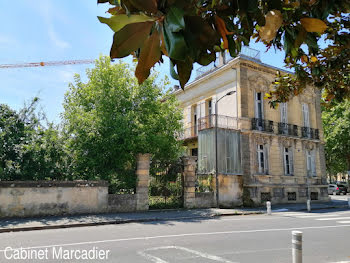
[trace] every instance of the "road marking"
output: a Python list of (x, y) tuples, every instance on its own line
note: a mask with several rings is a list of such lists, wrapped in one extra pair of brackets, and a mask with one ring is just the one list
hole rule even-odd
[(337, 217), (341, 216), (338, 214), (334, 214), (332, 215), (307, 215), (297, 217), (299, 218), (319, 218), (324, 217), (324, 218), (328, 217), (332, 217), (339, 216)]
[(350, 224), (350, 221), (337, 221), (337, 223), (348, 224)]
[(350, 217), (337, 217), (333, 218), (320, 218), (315, 220), (317, 220), (321, 221), (334, 220), (335, 220), (350, 219)]
[(217, 256), (209, 254), (194, 250), (183, 247), (177, 246), (165, 246), (161, 247), (158, 247), (147, 249), (139, 252), (137, 253), (149, 259), (154, 262), (159, 263), (169, 263), (166, 261), (153, 255), (151, 255), (147, 253), (144, 252), (148, 251), (154, 251), (164, 249), (176, 249), (185, 251), (200, 257), (209, 259), (215, 261), (227, 263), (235, 263), (233, 262)]
[[(302, 227), (286, 228), (266, 229), (244, 230), (223, 231), (221, 232), (210, 232), (188, 233), (183, 234), (163, 235), (157, 236), (139, 237), (129, 238), (115, 239), (105, 240), (89, 241), (73, 243), (69, 243), (52, 245), (37, 246), (22, 248), (23, 249), (32, 249), (47, 248), (54, 247), (75, 246), (82, 245), (97, 244), (106, 243), (119, 242), (130, 241), (147, 240), (167, 238), (185, 237), (198, 236), (203, 236), (218, 235), (229, 234), (252, 233), (282, 231), (303, 230), (335, 228), (350, 227), (350, 223), (346, 225), (334, 225)], [(4, 252), (4, 249), (0, 251), (0, 252)], [(19, 248), (11, 248), (14, 249), (21, 249)]]

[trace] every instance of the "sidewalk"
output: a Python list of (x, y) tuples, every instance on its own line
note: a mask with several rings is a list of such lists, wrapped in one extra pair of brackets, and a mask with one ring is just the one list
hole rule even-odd
[[(64, 228), (89, 226), (113, 224), (121, 224), (139, 222), (157, 222), (179, 220), (191, 220), (195, 221), (200, 220), (207, 220), (211, 218), (222, 216), (248, 215), (255, 214), (262, 214), (266, 211), (265, 207), (261, 207), (257, 208), (225, 209), (218, 209), (214, 208), (208, 209), (178, 210), (155, 210), (146, 212), (128, 213), (103, 214), (93, 215), (63, 216), (54, 216), (38, 218), (16, 218), (0, 219), (0, 233), (9, 232)], [(312, 203), (312, 210), (338, 208), (349, 208), (346, 200), (334, 200), (324, 203)], [(306, 204), (285, 204), (281, 205), (272, 205), (272, 211), (306, 211)]]

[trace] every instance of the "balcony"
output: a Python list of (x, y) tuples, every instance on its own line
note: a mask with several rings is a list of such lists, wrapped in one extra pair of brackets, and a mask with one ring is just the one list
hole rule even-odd
[(206, 116), (201, 118), (200, 117), (198, 121), (199, 125), (198, 130), (202, 130), (212, 128), (214, 128), (216, 123), (216, 117), (217, 119), (217, 126), (218, 128), (229, 129), (236, 129), (237, 127), (237, 118), (223, 115), (218, 115), (213, 114)]
[(263, 131), (271, 133), (275, 132), (274, 131), (274, 122), (269, 120), (254, 118), (252, 120), (252, 130), (256, 130)]
[(306, 127), (301, 127), (302, 133), (301, 132), (302, 136), (300, 137), (314, 139), (319, 139), (319, 130), (317, 129)]
[[(220, 53), (221, 58), (217, 57), (217, 59), (209, 64), (205, 66), (199, 67), (196, 71), (196, 79), (198, 79), (218, 69), (229, 62), (230, 61), (234, 59), (227, 51), (223, 56)], [(257, 61), (260, 62), (260, 51), (251, 48), (247, 46), (243, 46), (239, 55), (239, 57), (252, 59)]]
[(214, 128), (215, 126), (216, 121), (216, 117), (218, 118), (217, 120), (218, 128), (229, 129), (236, 129), (237, 127), (237, 118), (228, 116), (211, 114), (207, 116), (199, 118), (197, 123), (199, 124), (195, 125), (191, 125), (191, 126), (184, 129), (183, 133), (179, 136), (181, 140), (188, 140), (192, 139), (197, 138), (198, 134), (199, 131), (207, 129)]
[(278, 134), (286, 135), (297, 136), (298, 136), (298, 127), (299, 126), (290, 124), (284, 123), (278, 123)]
[(269, 133), (275, 133), (281, 135), (285, 135), (298, 137), (312, 139), (319, 140), (319, 130), (317, 129), (306, 127), (301, 127), (296, 125), (285, 123), (277, 122), (279, 123), (268, 120), (262, 119), (252, 118), (251, 121), (251, 129), (254, 130), (261, 131)]

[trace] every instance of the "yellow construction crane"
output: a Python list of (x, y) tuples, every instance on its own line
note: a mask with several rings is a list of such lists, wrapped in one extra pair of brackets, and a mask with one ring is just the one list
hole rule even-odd
[(87, 59), (85, 60), (77, 60), (59, 61), (39, 62), (30, 63), (26, 63), (6, 64), (0, 64), (0, 69), (3, 68), (18, 68), (35, 67), (54, 66), (70, 65), (83, 64), (92, 64), (96, 61), (91, 59)]

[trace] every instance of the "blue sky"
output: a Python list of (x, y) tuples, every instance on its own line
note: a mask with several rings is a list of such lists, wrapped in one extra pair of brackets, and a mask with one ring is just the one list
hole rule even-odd
[[(104, 12), (108, 9), (108, 5), (97, 5), (95, 0), (76, 0), (72, 1), (66, 0), (19, 0), (14, 5), (12, 1), (2, 0), (0, 4), (0, 51), (0, 64), (5, 64), (50, 61), (57, 61), (81, 59), (96, 59), (102, 54), (109, 54), (113, 33), (107, 26), (98, 22), (97, 16), (109, 16)], [(65, 93), (68, 89), (68, 84), (73, 81), (73, 77), (75, 73), (85, 76), (85, 69), (94, 65), (71, 65), (67, 66), (31, 68), (0, 69), (0, 103), (4, 103), (15, 109), (21, 108), (24, 102), (36, 96), (41, 97), (41, 106), (50, 120), (58, 123), (60, 119), (59, 115), (62, 110), (62, 104)], [(261, 51), (262, 62), (283, 68), (283, 53), (272, 50), (264, 54), (266, 48), (261, 44), (251, 44), (252, 47)], [(169, 66), (167, 62), (165, 65), (157, 66), (155, 70), (160, 71), (161, 76), (168, 75)], [(172, 80), (172, 85), (177, 83)]]

